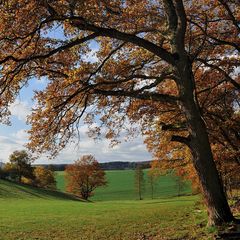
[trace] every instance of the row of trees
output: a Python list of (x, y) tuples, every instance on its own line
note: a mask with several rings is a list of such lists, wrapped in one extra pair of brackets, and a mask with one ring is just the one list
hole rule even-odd
[[(80, 159), (76, 161), (72, 164), (67, 166), (65, 170), (65, 176), (67, 185), (66, 186), (67, 191), (85, 200), (87, 200), (94, 195), (94, 190), (101, 186), (106, 186), (107, 182), (104, 170), (101, 169), (100, 165), (97, 161), (94, 156), (90, 155), (83, 155)], [(136, 192), (140, 200), (142, 200), (146, 185), (144, 172), (142, 164), (137, 164), (135, 171), (135, 186)], [(160, 173), (159, 169), (152, 169), (148, 172), (147, 176), (151, 192), (152, 199), (154, 197), (154, 193), (156, 185), (159, 180)], [(178, 197), (186, 186), (184, 181), (181, 176), (176, 176), (175, 178), (177, 193)]]
[[(87, 200), (94, 195), (94, 190), (99, 187), (107, 184), (105, 173), (102, 169), (100, 165), (93, 155), (83, 155), (80, 159), (76, 161), (72, 164), (67, 166), (65, 170), (65, 175), (67, 186), (67, 191), (85, 200)], [(15, 151), (11, 154), (9, 158), (9, 162), (4, 165), (4, 168), (0, 169), (0, 178), (27, 184), (43, 188), (56, 189), (56, 183), (54, 173), (51, 169), (40, 166), (33, 167), (32, 164), (33, 160), (34, 160), (30, 154), (24, 150), (20, 151)], [(144, 199), (143, 198), (143, 194), (145, 189), (145, 179), (143, 169), (143, 165), (137, 164), (135, 171), (135, 188), (140, 200)], [(153, 169), (147, 173), (148, 179), (151, 189), (151, 194), (153, 198), (155, 188), (159, 175), (159, 169)], [(179, 184), (178, 191), (178, 196), (181, 190)]]
[[(201, 185), (198, 177), (194, 168), (191, 163), (191, 155), (187, 148), (183, 148), (177, 148), (172, 152), (171, 157), (163, 156), (162, 153), (160, 159), (157, 159), (151, 162), (151, 172), (161, 173), (165, 174), (167, 172), (171, 169), (175, 171), (176, 175), (183, 179), (191, 182), (192, 188), (193, 193), (201, 193)], [(240, 189), (240, 177), (239, 172), (240, 170), (237, 164), (231, 160), (231, 156), (228, 158), (218, 162), (217, 167), (219, 170), (219, 176), (223, 185), (224, 192), (226, 196), (229, 200), (239, 197)]]
[(1, 170), (0, 168), (0, 178), (9, 180), (14, 181), (19, 183), (23, 183), (43, 188), (52, 189), (56, 189), (56, 183), (54, 173), (51, 169), (48, 169), (41, 166), (32, 166), (33, 160), (34, 160), (31, 155), (27, 151), (23, 150), (21, 151), (15, 151), (10, 155), (8, 164), (7, 162)]
[[(143, 170), (144, 170), (143, 166), (140, 164), (138, 164), (135, 169), (135, 189), (137, 194), (139, 198), (139, 200), (143, 200), (143, 195), (146, 189), (146, 178)], [(163, 175), (163, 173), (160, 169), (152, 168), (147, 172), (147, 176), (148, 186), (150, 187), (151, 195), (152, 200), (154, 197), (154, 193), (156, 189), (158, 183), (160, 179), (160, 176), (165, 175), (166, 177), (166, 171)], [(175, 185), (177, 192), (177, 196), (181, 195), (186, 186), (186, 181), (183, 177), (178, 174), (172, 172), (174, 181), (175, 181)]]

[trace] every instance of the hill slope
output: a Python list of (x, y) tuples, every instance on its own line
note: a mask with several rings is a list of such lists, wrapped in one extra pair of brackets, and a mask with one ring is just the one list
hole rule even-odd
[(177, 197), (161, 199), (136, 201), (137, 200), (113, 201), (99, 201), (92, 203), (91, 202), (71, 201), (72, 197), (66, 194), (52, 191), (48, 191), (23, 185), (20, 185), (5, 181), (0, 180), (0, 240), (28, 240), (38, 239), (47, 240), (51, 239), (56, 240), (72, 240), (76, 239), (89, 240), (110, 240), (123, 239), (127, 240), (152, 239), (156, 240), (165, 239), (183, 239), (187, 240), (198, 239), (211, 239), (204, 228), (198, 226), (206, 226), (206, 212), (196, 207), (196, 201), (198, 201), (198, 196), (186, 196), (178, 198)]
[(4, 180), (0, 180), (0, 199), (30, 199), (28, 198), (33, 199), (33, 198), (37, 199), (41, 198), (42, 199), (64, 199), (75, 200), (77, 199), (73, 196), (69, 194), (63, 193), (58, 191), (54, 191), (37, 188), (22, 184), (19, 184)]

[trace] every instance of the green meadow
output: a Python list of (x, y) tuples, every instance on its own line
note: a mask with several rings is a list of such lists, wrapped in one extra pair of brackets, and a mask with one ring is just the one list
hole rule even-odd
[[(108, 182), (107, 186), (98, 188), (95, 193), (91, 200), (96, 201), (124, 200), (137, 200), (138, 198), (135, 188), (134, 170), (114, 170), (110, 171), (106, 171), (106, 177)], [(159, 177), (155, 180), (153, 188), (153, 198), (162, 198), (173, 197), (178, 195), (178, 185), (176, 179), (178, 178), (171, 174)], [(148, 170), (144, 170), (144, 177), (145, 179), (144, 183), (145, 189), (144, 188), (143, 198), (148, 199), (152, 199), (151, 191), (151, 187), (147, 175)], [(66, 185), (64, 177), (64, 172), (56, 172), (57, 186), (59, 190), (64, 192), (66, 189)], [(189, 183), (186, 183), (183, 189), (179, 192), (181, 196), (182, 195), (187, 195), (191, 194), (191, 188)]]
[[(125, 170), (127, 171), (111, 171), (107, 172), (107, 177), (109, 181), (108, 186), (98, 190), (91, 202), (85, 202), (78, 199), (73, 196), (60, 191), (49, 191), (23, 185), (14, 184), (0, 179), (0, 240), (11, 240), (56, 239), (63, 240), (67, 239), (106, 240), (120, 240), (124, 239), (139, 240), (186, 239), (213, 239), (211, 229), (206, 228), (207, 218), (206, 213), (199, 201), (199, 196), (186, 196), (176, 197), (176, 187), (172, 176), (161, 177), (156, 188), (155, 198), (152, 200), (148, 191), (146, 191), (144, 200), (137, 200), (137, 196), (134, 192), (134, 172)], [(62, 172), (57, 174), (58, 187), (64, 191), (64, 177)], [(185, 193), (189, 193), (189, 187), (186, 187)]]

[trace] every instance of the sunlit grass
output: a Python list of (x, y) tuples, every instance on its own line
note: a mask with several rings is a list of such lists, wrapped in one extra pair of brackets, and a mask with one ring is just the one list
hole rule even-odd
[[(198, 196), (188, 196), (176, 198), (137, 201), (133, 200), (125, 201), (86, 202), (76, 201), (56, 196), (48, 196), (40, 190), (36, 196), (37, 190), (34, 190), (34, 195), (29, 194), (34, 189), (22, 186), (27, 192), (22, 192), (20, 200), (14, 197), (2, 197), (0, 200), (0, 212), (1, 216), (0, 227), (0, 239), (6, 240), (17, 239), (103, 239), (145, 239), (163, 239), (208, 239), (205, 228), (200, 226), (205, 226), (206, 222), (206, 214), (204, 210), (200, 210), (196, 208), (195, 204), (198, 199)], [(7, 183), (9, 190), (16, 190), (15, 184)], [(3, 189), (6, 183), (1, 181), (0, 188)]]
[[(108, 183), (106, 187), (102, 187), (97, 189), (92, 199), (90, 199), (94, 201), (125, 200), (135, 200), (139, 198), (135, 190), (134, 170), (115, 170), (113, 171), (106, 171), (106, 175)], [(170, 174), (165, 176), (160, 176), (155, 182), (154, 187), (154, 191), (153, 198), (158, 198), (173, 197), (178, 195), (176, 177)], [(143, 199), (151, 199), (151, 188), (147, 176), (147, 171), (149, 170), (144, 170), (145, 182), (145, 190), (143, 194)], [(64, 172), (56, 172), (57, 186), (60, 191), (65, 191), (65, 185)], [(186, 185), (183, 190), (179, 193), (183, 195), (191, 194), (190, 184), (186, 182)]]
[[(110, 181), (108, 187), (97, 192), (92, 202), (86, 202), (80, 201), (72, 196), (59, 192), (48, 191), (24, 185), (19, 185), (9, 182), (0, 180), (0, 240), (6, 240), (57, 239), (61, 240), (74, 239), (99, 240), (116, 240), (121, 239), (132, 240), (149, 239), (147, 240), (176, 239), (212, 239), (213, 233), (205, 227), (207, 218), (206, 213), (202, 206), (198, 204), (199, 196), (193, 196), (171, 197), (176, 195), (176, 189), (173, 187), (174, 179), (170, 176), (160, 179), (158, 195), (155, 193), (156, 199), (151, 201), (149, 193), (145, 193), (145, 200), (140, 201), (136, 200), (136, 196), (134, 191), (133, 171), (108, 171), (107, 176)], [(58, 176), (58, 180), (64, 179), (61, 172)], [(169, 191), (164, 190), (169, 186)], [(120, 199), (116, 200), (118, 196)]]

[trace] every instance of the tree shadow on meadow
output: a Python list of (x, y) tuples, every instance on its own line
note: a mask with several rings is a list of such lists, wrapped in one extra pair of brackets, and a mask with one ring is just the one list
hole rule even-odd
[(172, 197), (174, 196), (164, 198), (158, 199), (157, 198), (153, 199), (153, 202), (146, 202), (143, 204), (147, 204), (152, 205), (162, 203), (162, 204), (167, 203), (171, 203), (186, 202), (194, 202), (194, 200), (192, 199), (183, 198), (181, 197), (191, 196), (193, 195), (183, 195), (179, 197), (176, 196)]
[(61, 192), (55, 190), (51, 190), (39, 188), (23, 184), (14, 183), (10, 181), (3, 180), (0, 184), (0, 198), (16, 198), (20, 199), (33, 198), (50, 199), (69, 200), (78, 201), (85, 202), (73, 195)]

